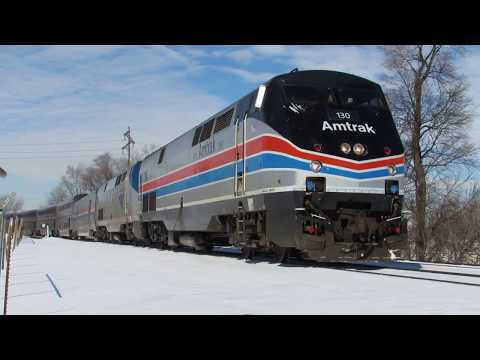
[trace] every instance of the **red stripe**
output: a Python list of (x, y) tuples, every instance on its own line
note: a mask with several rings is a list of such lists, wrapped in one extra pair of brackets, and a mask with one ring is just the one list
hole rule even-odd
[(231, 149), (212, 157), (186, 167), (182, 169), (160, 178), (151, 181), (143, 185), (141, 189), (142, 192), (148, 191), (153, 189), (181, 179), (222, 165), (233, 161), (235, 157), (235, 149)]
[(404, 160), (403, 156), (392, 159), (382, 159), (375, 161), (364, 163), (353, 163), (346, 160), (339, 159), (323, 156), (319, 154), (313, 154), (302, 151), (298, 149), (291, 144), (279, 138), (268, 136), (264, 136), (253, 141), (247, 144), (247, 157), (262, 151), (273, 151), (287, 154), (289, 155), (307, 160), (318, 160), (325, 164), (337, 166), (355, 170), (364, 170), (391, 165), (396, 165), (403, 164)]
[[(383, 159), (376, 161), (365, 163), (354, 163), (344, 160), (327, 157), (319, 154), (313, 154), (302, 151), (298, 149), (283, 139), (267, 135), (258, 138), (247, 143), (247, 156), (251, 156), (264, 151), (274, 151), (307, 160), (318, 160), (325, 164), (337, 166), (355, 170), (364, 170), (391, 165), (399, 165), (404, 163), (404, 156), (392, 159)], [(144, 184), (141, 188), (142, 192), (148, 191), (170, 183), (234, 161), (235, 157), (235, 149), (233, 148), (204, 160), (203, 160), (167, 175)], [(239, 148), (239, 157), (243, 158), (242, 152)]]

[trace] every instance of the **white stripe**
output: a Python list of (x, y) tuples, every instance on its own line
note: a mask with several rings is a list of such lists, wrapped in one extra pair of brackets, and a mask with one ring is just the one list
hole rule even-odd
[[(237, 199), (241, 199), (250, 196), (269, 193), (287, 192), (292, 191), (302, 191), (305, 189), (301, 188), (292, 186), (288, 186), (286, 187), (281, 187), (268, 189), (264, 189), (246, 192), (245, 196), (237, 197)], [(218, 197), (184, 203), (182, 207), (188, 207), (190, 206), (201, 205), (221, 201), (235, 199), (235, 197), (232, 193), (228, 195), (220, 196)], [(168, 210), (180, 208), (180, 205), (169, 205), (171, 206), (160, 207), (156, 208), (157, 211)]]

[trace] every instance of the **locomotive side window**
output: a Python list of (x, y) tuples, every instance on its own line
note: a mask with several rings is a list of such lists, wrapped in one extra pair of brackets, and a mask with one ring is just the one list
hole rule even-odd
[(209, 138), (211, 134), (215, 119), (212, 119), (206, 123), (203, 127), (199, 142), (200, 141), (201, 142)]
[(202, 126), (198, 127), (195, 131), (192, 143), (192, 146), (194, 146), (198, 144), (200, 136), (202, 130)]
[(163, 148), (160, 153), (159, 157), (158, 164), (161, 164), (162, 163), (165, 151), (165, 148)]

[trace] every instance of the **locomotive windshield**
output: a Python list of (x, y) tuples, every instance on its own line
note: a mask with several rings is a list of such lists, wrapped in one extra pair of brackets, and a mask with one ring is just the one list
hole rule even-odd
[(353, 153), (346, 155), (340, 151), (340, 144), (344, 142), (353, 144), (360, 143), (367, 147), (368, 151), (362, 159), (374, 158), (383, 155), (385, 147), (390, 147), (392, 155), (403, 153), (403, 148), (391, 115), (380, 87), (369, 84), (362, 86), (358, 82), (355, 86), (348, 84), (332, 84), (327, 86), (317, 83), (309, 83), (305, 81), (297, 83), (280, 81), (269, 85), (265, 107), (265, 119), (278, 132), (299, 147), (309, 150), (321, 148), (321, 152), (359, 160)]
[(336, 93), (342, 106), (345, 107), (365, 107), (385, 109), (386, 107), (380, 93), (371, 90), (351, 89), (336, 89)]
[(284, 88), (286, 96), (290, 103), (292, 103), (307, 106), (328, 105), (329, 104), (336, 105), (336, 100), (334, 95), (330, 89), (324, 89), (308, 86), (285, 86)]
[(310, 108), (316, 107), (321, 105), (334, 108), (340, 106), (346, 108), (374, 108), (385, 109), (386, 107), (380, 93), (370, 90), (341, 88), (337, 89), (326, 89), (310, 86), (298, 86), (286, 85), (284, 89), (287, 100), (289, 104), (300, 105), (300, 109), (306, 110)]

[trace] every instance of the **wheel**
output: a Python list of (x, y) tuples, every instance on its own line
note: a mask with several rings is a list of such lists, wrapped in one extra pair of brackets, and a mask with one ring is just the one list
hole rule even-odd
[(290, 248), (286, 247), (274, 246), (273, 249), (273, 253), (274, 261), (280, 263), (287, 263), (291, 250)]
[(162, 249), (168, 249), (168, 233), (165, 227), (161, 224), (154, 223), (150, 223), (149, 226), (148, 230), (149, 236), (151, 240), (151, 244), (157, 248)]
[(255, 248), (247, 247), (243, 247), (242, 250), (242, 254), (244, 259), (248, 260), (252, 260), (254, 258), (255, 254)]

